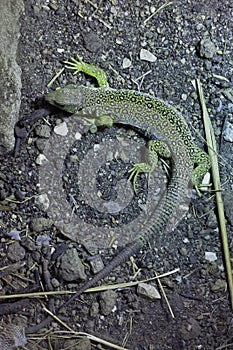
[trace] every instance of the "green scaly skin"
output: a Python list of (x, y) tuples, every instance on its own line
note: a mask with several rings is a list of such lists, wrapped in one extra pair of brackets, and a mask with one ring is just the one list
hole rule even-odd
[[(107, 82), (106, 74), (99, 68), (79, 60), (72, 59), (71, 62), (67, 62), (67, 67), (73, 69), (77, 72), (83, 72), (96, 78), (100, 88), (70, 85), (66, 86), (48, 94), (45, 98), (49, 103), (73, 114), (81, 115), (96, 125), (110, 127), (115, 123), (123, 123), (138, 129), (149, 138), (147, 162), (136, 164), (130, 171), (130, 177), (133, 181), (134, 187), (139, 172), (146, 172), (150, 174), (156, 166), (159, 156), (172, 158), (172, 175), (168, 187), (167, 193), (160, 204), (159, 215), (149, 218), (143, 230), (134, 241), (129, 244), (103, 269), (81, 287), (79, 291), (60, 307), (59, 311), (70, 303), (87, 289), (93, 286), (100, 280), (107, 276), (114, 268), (126, 261), (146, 244), (156, 247), (156, 236), (162, 232), (174, 212), (174, 208), (179, 204), (183, 197), (184, 189), (190, 188), (190, 182), (197, 188), (202, 178), (209, 169), (211, 164), (208, 155), (200, 149), (193, 143), (191, 134), (185, 122), (176, 110), (164, 102), (148, 95), (131, 90), (115, 90), (110, 88)], [(96, 117), (90, 120), (90, 115)]]

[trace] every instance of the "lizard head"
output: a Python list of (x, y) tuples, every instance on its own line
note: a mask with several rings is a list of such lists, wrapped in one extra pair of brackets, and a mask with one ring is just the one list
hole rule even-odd
[(45, 100), (51, 104), (57, 107), (70, 113), (74, 114), (80, 110), (82, 109), (82, 95), (80, 87), (78, 87), (74, 85), (67, 85), (67, 86), (60, 88), (56, 89), (56, 90), (49, 93), (45, 96)]

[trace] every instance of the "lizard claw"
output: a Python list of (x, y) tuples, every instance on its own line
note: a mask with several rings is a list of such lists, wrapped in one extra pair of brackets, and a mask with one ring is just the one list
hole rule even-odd
[(107, 80), (107, 76), (105, 72), (101, 69), (91, 64), (89, 64), (85, 62), (77, 55), (77, 59), (71, 57), (69, 61), (64, 61), (65, 65), (66, 68), (74, 70), (74, 74), (76, 74), (80, 72), (82, 72), (90, 76), (94, 77), (97, 81), (99, 87), (103, 87), (107, 88), (109, 86)]
[(128, 181), (131, 181), (131, 179), (133, 183), (133, 187), (135, 194), (136, 192), (136, 184), (137, 178), (139, 174), (145, 172), (145, 171), (144, 167), (145, 169), (144, 163), (140, 163), (136, 164), (127, 172), (131, 173), (128, 179)]
[(83, 67), (83, 64), (85, 64), (78, 55), (77, 57), (78, 59), (77, 61), (76, 59), (72, 57), (69, 61), (64, 61), (65, 65), (66, 68), (75, 70), (74, 74), (76, 74), (81, 71), (82, 71)]

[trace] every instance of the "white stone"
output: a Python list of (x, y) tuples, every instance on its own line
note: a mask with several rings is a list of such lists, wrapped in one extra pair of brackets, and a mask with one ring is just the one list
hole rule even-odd
[(156, 287), (152, 285), (142, 282), (141, 284), (140, 282), (137, 289), (139, 294), (143, 295), (153, 300), (156, 299), (161, 299), (161, 295), (159, 293)]
[(75, 134), (75, 138), (76, 140), (80, 140), (82, 136), (83, 135), (79, 132), (76, 132)]
[(65, 50), (66, 49), (58, 48), (57, 49), (58, 54), (59, 53), (63, 53)]
[(94, 152), (98, 152), (100, 148), (100, 144), (95, 144), (93, 147)]
[(140, 59), (143, 60), (151, 62), (155, 62), (157, 59), (157, 57), (147, 50), (145, 49), (141, 49), (140, 54)]
[(207, 172), (204, 177), (203, 176), (201, 190), (204, 191), (208, 191), (208, 188), (210, 187), (208, 187), (210, 183), (210, 179), (211, 175), (210, 172)]
[(118, 38), (116, 38), (116, 44), (121, 45), (122, 45), (123, 42), (122, 39)]
[(38, 195), (35, 199), (35, 202), (40, 206), (42, 210), (48, 210), (48, 209), (50, 205), (50, 201), (47, 194), (46, 193)]
[(209, 185), (210, 183), (210, 172), (207, 172), (203, 178), (202, 183), (202, 185)]
[(226, 127), (223, 133), (223, 134), (225, 141), (232, 142), (233, 142), (233, 125), (229, 122), (227, 122), (226, 125)]
[(123, 61), (122, 65), (123, 69), (129, 68), (130, 67), (132, 63), (130, 59), (128, 58), (124, 58)]
[(66, 136), (68, 133), (68, 128), (66, 123), (64, 122), (62, 122), (62, 123), (56, 126), (55, 125), (54, 131), (57, 135), (64, 136)]
[(217, 260), (217, 256), (215, 252), (207, 252), (209, 251), (205, 252), (205, 259), (210, 262), (216, 261)]
[(48, 160), (44, 154), (39, 154), (35, 161), (36, 164), (38, 165), (42, 165), (47, 163), (48, 161)]
[(186, 101), (188, 97), (188, 95), (184, 93), (181, 95), (182, 100)]

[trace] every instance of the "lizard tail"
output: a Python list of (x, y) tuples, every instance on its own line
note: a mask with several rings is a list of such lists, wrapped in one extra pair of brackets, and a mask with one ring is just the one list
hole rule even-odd
[(128, 260), (130, 256), (131, 256), (140, 250), (143, 246), (144, 241), (140, 239), (142, 238), (138, 238), (133, 241), (124, 247), (122, 251), (113, 258), (108, 265), (107, 265), (101, 270), (93, 277), (81, 286), (79, 290), (69, 299), (63, 304), (61, 306), (57, 311), (58, 312), (65, 307), (67, 307), (71, 303), (85, 291), (90, 288), (94, 286), (98, 282), (108, 276), (110, 272), (120, 265)]
[(66, 302), (57, 310), (58, 312), (62, 309), (67, 306), (71, 303), (86, 290), (94, 286), (101, 280), (108, 276), (111, 271), (128, 260), (130, 256), (131, 256), (140, 250), (146, 244), (150, 243), (151, 247), (156, 246), (157, 234), (161, 233), (165, 227), (174, 210), (174, 207), (179, 204), (179, 202), (184, 195), (184, 181), (176, 177), (172, 179), (172, 180), (168, 188), (167, 195), (165, 195), (159, 206), (158, 214), (156, 218), (155, 214), (148, 222), (145, 226), (142, 233), (133, 241), (127, 245), (123, 249), (120, 253), (113, 258), (108, 265), (107, 265), (92, 278), (82, 285), (80, 289)]

